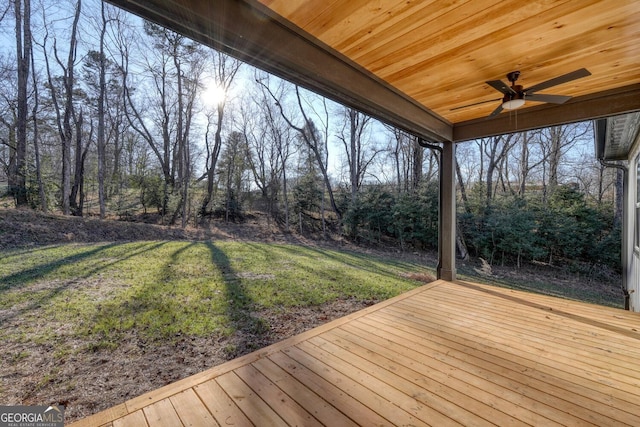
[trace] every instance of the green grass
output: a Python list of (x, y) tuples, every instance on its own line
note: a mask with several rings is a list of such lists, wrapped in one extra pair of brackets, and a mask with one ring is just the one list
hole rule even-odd
[(235, 242), (194, 242), (157, 241), (114, 244), (71, 244), (16, 250), (0, 251), (0, 310), (6, 310), (12, 318), (33, 319), (22, 323), (24, 330), (2, 328), (0, 338), (20, 339), (21, 334), (32, 340), (48, 341), (61, 329), (74, 336), (88, 338), (95, 348), (110, 348), (128, 332), (133, 331), (149, 340), (170, 340), (180, 336), (228, 335), (238, 328), (248, 327), (260, 330), (268, 326), (251, 313), (263, 309), (316, 305), (340, 298), (373, 299), (386, 299), (415, 287), (421, 283), (404, 278), (402, 274), (429, 272), (424, 266), (349, 252), (288, 245)]

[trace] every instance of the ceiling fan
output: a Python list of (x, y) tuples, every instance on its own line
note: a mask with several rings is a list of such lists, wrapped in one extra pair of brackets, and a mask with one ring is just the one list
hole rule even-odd
[(511, 85), (509, 86), (501, 80), (494, 80), (485, 82), (503, 94), (502, 98), (478, 102), (476, 103), (454, 108), (451, 111), (490, 102), (503, 101), (488, 117), (493, 117), (505, 110), (511, 110), (516, 109), (524, 105), (526, 100), (549, 103), (561, 104), (569, 100), (571, 96), (543, 94), (536, 94), (536, 92), (577, 79), (591, 75), (587, 69), (583, 68), (578, 70), (559, 76), (538, 84), (526, 89), (516, 83), (520, 75), (520, 71), (514, 71), (507, 74), (506, 76)]

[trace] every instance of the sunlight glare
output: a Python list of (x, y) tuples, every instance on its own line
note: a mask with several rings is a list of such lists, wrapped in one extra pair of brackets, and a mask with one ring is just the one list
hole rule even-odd
[(217, 106), (225, 102), (226, 96), (226, 91), (221, 87), (215, 84), (210, 84), (205, 90), (203, 94), (203, 101), (206, 105), (213, 106)]

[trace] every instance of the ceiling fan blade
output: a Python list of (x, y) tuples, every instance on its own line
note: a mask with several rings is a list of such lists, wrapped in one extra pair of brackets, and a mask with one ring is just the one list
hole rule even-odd
[(550, 103), (558, 104), (562, 104), (571, 99), (571, 96), (556, 95), (538, 94), (533, 94), (531, 95), (526, 95), (525, 98), (527, 100)]
[(569, 82), (573, 80), (589, 76), (591, 73), (587, 69), (583, 68), (578, 70), (562, 75), (538, 84), (524, 90), (525, 93), (530, 94), (554, 86)]
[(488, 84), (500, 92), (506, 95), (509, 94), (516, 94), (516, 92), (510, 87), (507, 84), (500, 80), (495, 80), (491, 81), (486, 81), (487, 85)]
[(493, 117), (499, 114), (503, 109), (502, 104), (501, 104), (487, 117)]
[(449, 111), (452, 111), (461, 109), (465, 108), (482, 104), (491, 102), (495, 102), (500, 100), (503, 98), (499, 98), (497, 99), (487, 100), (461, 106), (450, 109)]

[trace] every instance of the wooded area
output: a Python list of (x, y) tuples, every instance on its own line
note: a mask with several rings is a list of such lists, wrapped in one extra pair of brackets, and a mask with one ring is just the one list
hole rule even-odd
[[(437, 247), (438, 213), (438, 150), (423, 148), (417, 138), (388, 127), (363, 114), (331, 102), (173, 33), (95, 0), (70, 0), (51, 5), (25, 0), (0, 0), (0, 76), (0, 190), (20, 206), (78, 216), (89, 215), (125, 219), (152, 214), (160, 223), (197, 226), (203, 220), (241, 221), (248, 212), (261, 211), (286, 230), (308, 233), (341, 233), (356, 241), (399, 244), (403, 249)], [(457, 145), (459, 252), (484, 258), (490, 263), (520, 264), (532, 260), (553, 264), (574, 260), (620, 268), (621, 175), (595, 162), (592, 123), (577, 124), (488, 138)]]

